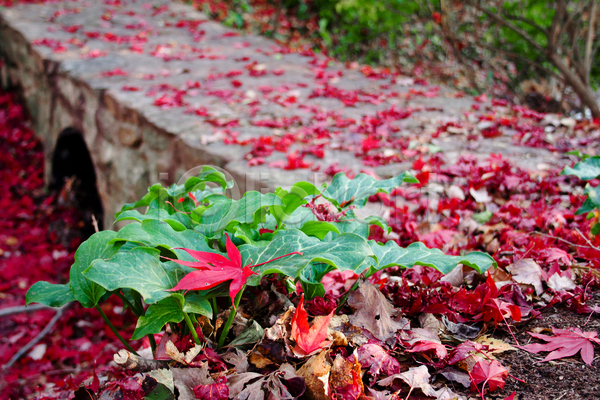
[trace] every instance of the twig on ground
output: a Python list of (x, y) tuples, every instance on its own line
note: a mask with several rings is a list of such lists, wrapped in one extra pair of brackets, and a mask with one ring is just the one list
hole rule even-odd
[(583, 234), (578, 228), (575, 228), (575, 230), (586, 242), (591, 248), (596, 250), (600, 250), (600, 248), (597, 247), (593, 245), (589, 239), (584, 235)]
[(24, 346), (16, 353), (13, 356), (2, 368), (6, 370), (8, 369), (23, 356), (27, 353), (47, 334), (58, 321), (67, 309), (73, 305), (72, 301), (71, 303), (66, 304), (58, 309), (54, 316), (42, 331), (39, 332), (37, 336)]
[(48, 306), (41, 304), (33, 304), (35, 305), (8, 307), (9, 308), (0, 309), (0, 317), (3, 317), (15, 314), (31, 312), (47, 309), (53, 309), (53, 307)]
[(529, 234), (536, 234), (548, 237), (557, 240), (561, 241), (572, 246), (583, 248), (588, 248), (600, 251), (600, 248), (593, 245), (579, 230), (580, 229), (575, 228), (575, 232), (576, 230), (582, 238), (584, 238), (589, 245), (590, 246), (587, 246), (571, 242), (562, 238), (540, 232), (532, 232)]
[(115, 363), (124, 368), (135, 371), (141, 372), (145, 372), (158, 369), (168, 368), (175, 361), (165, 360), (153, 360), (144, 358), (134, 354), (125, 349), (122, 349), (114, 355), (113, 359)]
[(100, 232), (99, 231), (99, 228), (97, 219), (96, 219), (94, 214), (91, 215), (92, 220), (92, 224), (96, 233)]

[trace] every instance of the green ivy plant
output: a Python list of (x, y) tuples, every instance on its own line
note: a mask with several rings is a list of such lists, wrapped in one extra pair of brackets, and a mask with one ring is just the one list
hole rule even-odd
[[(566, 154), (577, 155), (581, 160), (572, 167), (566, 166), (561, 173), (561, 175), (574, 175), (584, 181), (590, 181), (600, 177), (600, 156), (591, 156), (583, 154), (578, 151), (573, 151)], [(580, 215), (587, 214), (587, 220), (591, 219), (600, 213), (600, 185), (594, 187), (588, 183), (584, 188), (584, 192), (587, 196), (585, 201), (575, 214)], [(594, 236), (600, 233), (600, 222), (596, 222), (591, 228), (591, 232)]]
[[(224, 193), (233, 186), (222, 173), (211, 167), (204, 167), (198, 176), (190, 178), (183, 184), (166, 188), (157, 183), (148, 189), (148, 193), (136, 202), (125, 205), (116, 216), (116, 221), (132, 221), (118, 231), (102, 231), (93, 235), (78, 248), (67, 284), (35, 283), (27, 292), (27, 304), (35, 302), (57, 307), (76, 300), (85, 308), (96, 308), (108, 325), (130, 351), (135, 352), (116, 330), (99, 305), (111, 296), (118, 296), (138, 319), (131, 341), (147, 336), (155, 349), (153, 334), (161, 332), (167, 324), (180, 332), (190, 332), (197, 343), (198, 317), (216, 318), (218, 300), (234, 306), (228, 317), (232, 320), (245, 287), (259, 285), (263, 277), (275, 274), (293, 290), (300, 283), (308, 300), (326, 294), (320, 279), (333, 269), (354, 271), (365, 279), (380, 270), (393, 266), (409, 268), (415, 265), (431, 266), (446, 274), (460, 262), (482, 273), (496, 262), (486, 253), (474, 252), (461, 256), (448, 256), (419, 242), (402, 249), (393, 240), (383, 244), (368, 239), (370, 225), (377, 225), (389, 232), (390, 228), (384, 220), (375, 216), (359, 219), (354, 210), (365, 206), (369, 197), (380, 192), (389, 193), (403, 183), (419, 182), (409, 173), (403, 173), (391, 179), (377, 180), (363, 173), (350, 180), (342, 173), (336, 175), (330, 185), (319, 187), (307, 182), (299, 182), (286, 189), (279, 188), (273, 193), (246, 192), (240, 200), (229, 199)], [(202, 279), (202, 274), (190, 266), (200, 265), (199, 259), (212, 260), (199, 270), (215, 270), (221, 265), (230, 264), (226, 268), (244, 267), (244, 272), (218, 282), (213, 279), (204, 290), (172, 290), (192, 271)], [(217, 343), (222, 347), (226, 341), (230, 323), (226, 323)], [(236, 287), (228, 287), (234, 280)]]

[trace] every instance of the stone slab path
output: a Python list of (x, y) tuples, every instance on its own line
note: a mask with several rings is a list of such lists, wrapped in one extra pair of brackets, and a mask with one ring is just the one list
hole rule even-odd
[(244, 36), (213, 21), (188, 6), (167, 0), (107, 1), (68, 1), (21, 5), (0, 9), (0, 47), (2, 85), (20, 87), (45, 148), (48, 173), (59, 134), (69, 126), (82, 132), (95, 167), (108, 226), (123, 203), (140, 197), (153, 182), (176, 183), (186, 171), (203, 164), (217, 165), (230, 173), (244, 191), (290, 185), (299, 179), (321, 181), (337, 169), (352, 169), (355, 173), (367, 168), (383, 177), (411, 168), (413, 162), (441, 149), (449, 163), (466, 153), (482, 158), (498, 152), (529, 168), (556, 163), (558, 158), (546, 150), (515, 146), (509, 131), (499, 137), (475, 142), (467, 140), (462, 128), (448, 129), (456, 122), (471, 124), (470, 132), (485, 129), (472, 106), (484, 110), (491, 102), (457, 94), (453, 90), (366, 68), (348, 67), (311, 52), (294, 53), (262, 37)]

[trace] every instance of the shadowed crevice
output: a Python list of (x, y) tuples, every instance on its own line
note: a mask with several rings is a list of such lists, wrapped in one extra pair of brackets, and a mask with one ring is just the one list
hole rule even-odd
[(69, 127), (62, 131), (57, 141), (52, 158), (52, 171), (50, 187), (51, 191), (59, 192), (58, 201), (73, 203), (81, 212), (85, 223), (83, 230), (85, 235), (89, 236), (94, 233), (92, 214), (97, 221), (99, 230), (103, 230), (103, 206), (98, 191), (96, 173), (89, 151), (80, 131)]

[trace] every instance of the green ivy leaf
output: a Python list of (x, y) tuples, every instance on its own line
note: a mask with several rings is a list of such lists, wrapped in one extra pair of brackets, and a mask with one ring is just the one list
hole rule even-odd
[(491, 219), (493, 215), (492, 211), (487, 210), (485, 211), (473, 214), (472, 217), (475, 221), (481, 224), (484, 224)]
[(26, 295), (26, 304), (37, 303), (43, 304), (52, 307), (60, 307), (76, 299), (68, 284), (53, 284), (43, 281), (39, 281), (30, 287)]
[(575, 213), (575, 215), (579, 215), (588, 214), (587, 219), (589, 219), (594, 216), (593, 215), (593, 211), (600, 206), (593, 201), (592, 201), (590, 197), (588, 197), (581, 206)]
[(170, 188), (165, 188), (159, 183), (152, 185), (145, 196), (137, 202), (125, 204), (120, 212), (115, 215), (115, 218), (119, 219), (122, 213), (126, 211), (141, 207), (150, 207), (150, 209), (165, 209), (170, 215), (176, 211), (172, 208), (178, 205), (178, 199), (184, 198), (184, 204), (193, 204), (187, 193), (199, 190), (207, 190), (207, 183), (212, 182), (217, 184), (223, 189), (231, 187), (232, 183), (226, 181), (225, 175), (212, 167), (204, 166), (202, 170), (197, 177), (192, 177), (187, 179), (184, 185), (174, 185)]
[(239, 200), (233, 200), (221, 195), (209, 196), (206, 200), (212, 203), (207, 207), (202, 206), (197, 208), (192, 214), (192, 219), (196, 220), (199, 224), (195, 229), (204, 235), (209, 238), (220, 238), (225, 230), (232, 231), (237, 224), (247, 224), (252, 227), (256, 227), (261, 222), (266, 221), (267, 208), (276, 205), (282, 205), (281, 199), (271, 193), (267, 194), (262, 194), (255, 191), (249, 191)]
[(472, 252), (462, 256), (457, 256), (445, 255), (441, 250), (427, 248), (423, 243), (417, 242), (410, 245), (405, 248), (399, 247), (397, 243), (393, 241), (389, 241), (384, 245), (380, 244), (375, 241), (368, 241), (379, 262), (378, 267), (375, 263), (368, 260), (361, 272), (369, 268), (368, 264), (370, 263), (371, 272), (366, 275), (369, 276), (377, 270), (393, 266), (398, 266), (406, 268), (410, 268), (416, 265), (422, 265), (434, 268), (445, 274), (450, 273), (459, 263), (473, 268), (480, 273), (485, 271), (492, 266), (497, 265), (493, 258), (486, 253), (478, 252)]
[(119, 216), (114, 223), (126, 220), (131, 220), (141, 222), (148, 220), (159, 220), (167, 223), (176, 231), (182, 231), (192, 228), (192, 221), (186, 214), (178, 213), (170, 214), (164, 210), (160, 209), (150, 209), (146, 214), (142, 214), (136, 210), (129, 210), (119, 213)]
[(118, 253), (109, 260), (95, 260), (88, 269), (84, 271), (84, 276), (109, 291), (117, 290), (123, 288), (129, 288), (137, 291), (143, 297), (145, 302), (149, 304), (155, 303), (169, 296), (171, 294), (164, 290), (173, 288), (191, 269), (172, 262), (161, 262), (159, 258), (160, 250), (144, 247), (138, 247), (128, 252)]
[[(370, 216), (364, 219), (359, 219), (356, 215), (353, 210), (348, 210), (345, 217), (341, 220), (333, 223), (338, 229), (340, 233), (353, 233), (365, 238), (369, 236), (370, 226), (374, 225), (378, 226), (388, 233), (392, 230), (391, 229), (385, 220), (380, 217), (374, 216)], [(329, 240), (336, 235), (328, 235), (325, 240)]]
[(233, 346), (245, 349), (249, 349), (256, 343), (261, 340), (264, 334), (264, 330), (257, 322), (253, 320), (249, 324), (244, 330), (229, 343), (229, 346)]
[(258, 235), (256, 231), (251, 228), (249, 224), (239, 224), (235, 226), (234, 231), (234, 237), (248, 244), (254, 244), (255, 239)]
[[(593, 187), (588, 183), (585, 188), (584, 193), (587, 197), (584, 203), (579, 207), (575, 213), (576, 215), (580, 215), (587, 214), (587, 219), (592, 219), (595, 215), (594, 211), (600, 209), (600, 186)], [(591, 228), (592, 235), (595, 235), (599, 232), (600, 226), (596, 225)]]
[(341, 270), (355, 270), (364, 262), (365, 258), (373, 256), (373, 252), (365, 239), (355, 234), (343, 234), (329, 242), (323, 242), (317, 238), (308, 236), (299, 230), (292, 229), (275, 232), (272, 241), (261, 246), (243, 245), (239, 248), (245, 264), (251, 259), (253, 265), (268, 261), (280, 256), (294, 252), (300, 252), (304, 255), (292, 255), (258, 267), (252, 270), (260, 275), (252, 275), (248, 280), (248, 285), (255, 286), (259, 284), (262, 276), (271, 273), (281, 273), (295, 279), (310, 262), (320, 262)]
[(153, 202), (155, 208), (163, 208), (158, 206), (163, 204), (169, 200), (169, 194), (166, 189), (160, 183), (156, 183), (148, 189), (148, 193), (139, 200), (135, 202), (126, 204), (122, 207), (121, 211), (115, 214), (115, 218), (119, 218), (122, 213), (126, 211), (141, 207), (149, 207)]
[(223, 189), (227, 189), (233, 187), (233, 182), (228, 182), (224, 174), (212, 167), (204, 166), (202, 170), (198, 176), (188, 178), (185, 183), (182, 191), (174, 191), (173, 194), (174, 196), (179, 194), (201, 190), (205, 190), (208, 182), (216, 183)]
[(213, 312), (212, 307), (207, 299), (215, 296), (206, 296), (206, 291), (202, 291), (198, 293), (191, 292), (187, 293), (185, 297), (185, 304), (183, 310), (184, 312), (189, 313), (200, 314), (205, 316), (210, 319), (213, 317)]
[(310, 300), (316, 297), (323, 297), (325, 294), (325, 289), (321, 281), (327, 273), (335, 269), (335, 268), (330, 265), (322, 263), (312, 263), (302, 270), (299, 277), (301, 284), (307, 300)]
[[(168, 223), (156, 220), (145, 220), (140, 224), (136, 223), (130, 224), (122, 228), (116, 235), (112, 242), (127, 241), (139, 243), (147, 247), (162, 247), (172, 249), (181, 247), (201, 251), (217, 252), (210, 248), (205, 237), (199, 233), (193, 230), (175, 231)], [(182, 250), (174, 250), (178, 256), (184, 257), (188, 254)]]
[(380, 192), (390, 193), (394, 189), (400, 186), (403, 182), (412, 183), (418, 183), (418, 181), (410, 172), (405, 172), (395, 177), (385, 180), (378, 180), (366, 174), (358, 174), (355, 178), (351, 180), (343, 173), (339, 173), (335, 175), (332, 182), (322, 194), (327, 199), (331, 201), (334, 205), (344, 208), (352, 204), (358, 207), (363, 207), (366, 203), (369, 197)]
[(91, 264), (95, 259), (107, 259), (113, 256), (117, 252), (117, 248), (111, 244), (111, 240), (116, 236), (116, 232), (112, 231), (102, 231), (96, 233), (81, 244), (75, 254), (75, 261), (70, 270), (70, 286), (77, 301), (85, 308), (91, 308), (95, 307), (106, 292), (104, 288), (85, 277), (83, 273)]
[(323, 240), (326, 235), (330, 232), (333, 232), (340, 235), (340, 232), (336, 226), (336, 225), (330, 222), (322, 221), (307, 221), (300, 230), (309, 236), (313, 236)]
[(275, 195), (281, 199), (281, 205), (274, 205), (269, 208), (270, 212), (275, 218), (278, 226), (283, 226), (284, 221), (288, 219), (299, 207), (307, 203), (307, 198), (311, 198), (320, 194), (320, 190), (315, 186), (308, 182), (301, 181), (296, 183), (286, 190), (279, 188), (275, 191)]
[(164, 325), (170, 322), (179, 323), (183, 321), (184, 316), (181, 304), (183, 304), (184, 300), (182, 295), (174, 293), (171, 296), (150, 305), (146, 311), (146, 314), (138, 319), (136, 327), (130, 340), (138, 340), (149, 334), (160, 333)]
[(594, 179), (600, 175), (600, 156), (594, 156), (586, 159), (576, 164), (572, 167), (567, 166), (561, 171), (560, 175), (574, 175), (578, 177), (582, 180), (587, 181)]

